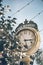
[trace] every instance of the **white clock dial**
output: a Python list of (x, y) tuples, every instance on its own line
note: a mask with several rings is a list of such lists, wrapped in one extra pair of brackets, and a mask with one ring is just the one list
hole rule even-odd
[(26, 51), (30, 49), (32, 46), (33, 44), (34, 46), (35, 41), (35, 37), (36, 39), (34, 32), (30, 30), (24, 30), (20, 32), (17, 36), (19, 40), (19, 41), (17, 49), (22, 51)]

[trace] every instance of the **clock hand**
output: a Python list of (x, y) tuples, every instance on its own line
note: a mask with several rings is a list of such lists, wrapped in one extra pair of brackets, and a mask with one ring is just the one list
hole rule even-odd
[(32, 41), (34, 39), (24, 39), (24, 41)]
[(26, 48), (28, 48), (28, 46), (26, 45), (23, 46)]

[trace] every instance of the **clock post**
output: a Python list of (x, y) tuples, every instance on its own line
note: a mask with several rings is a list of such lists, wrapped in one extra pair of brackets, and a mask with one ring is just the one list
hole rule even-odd
[[(16, 51), (20, 52), (21, 54), (22, 52), (22, 59), (23, 63), (25, 62), (25, 64), (30, 65), (33, 65), (34, 57), (35, 52), (36, 53), (39, 48), (40, 44), (40, 36), (37, 24), (35, 22), (31, 21), (28, 22), (26, 18), (24, 22), (24, 23), (19, 24), (19, 25), (15, 30), (15, 35), (17, 40), (18, 38)], [(25, 65), (23, 64), (21, 62), (21, 64), (20, 65), (22, 64), (22, 65)]]

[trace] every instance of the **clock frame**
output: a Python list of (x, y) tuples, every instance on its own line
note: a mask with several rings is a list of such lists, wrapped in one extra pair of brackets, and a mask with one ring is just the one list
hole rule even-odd
[[(27, 51), (23, 51), (16, 49), (17, 51), (21, 52), (25, 53), (24, 52), (28, 55), (32, 55), (33, 54), (39, 49), (40, 43), (40, 36), (39, 31), (34, 28), (35, 27), (27, 26), (27, 24), (24, 24), (19, 27), (18, 25), (16, 32), (15, 33), (16, 40), (17, 39), (19, 39), (20, 40), (21, 39), (17, 36), (23, 31), (29, 30), (28, 31), (30, 30), (31, 31), (34, 33), (35, 37), (35, 42), (33, 46), (32, 44), (32, 48)], [(19, 40), (18, 42), (19, 45)]]

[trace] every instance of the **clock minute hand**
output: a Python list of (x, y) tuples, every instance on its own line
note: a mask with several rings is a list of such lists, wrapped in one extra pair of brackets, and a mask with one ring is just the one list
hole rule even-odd
[(32, 41), (34, 39), (24, 39), (24, 41)]

